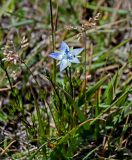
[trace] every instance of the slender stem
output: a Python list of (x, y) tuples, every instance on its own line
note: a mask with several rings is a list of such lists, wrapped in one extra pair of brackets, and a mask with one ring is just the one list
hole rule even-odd
[[(50, 13), (51, 21), (52, 35), (52, 39), (53, 53), (55, 49), (55, 30), (54, 26), (53, 17), (52, 4), (52, 0), (50, 0)], [(56, 80), (56, 62), (54, 59), (53, 70), (53, 78), (55, 82)]]
[(72, 98), (74, 98), (73, 90), (72, 79), (71, 71), (71, 67), (69, 67), (69, 78), (70, 82), (71, 94)]
[(9, 82), (11, 89), (11, 90), (14, 95), (14, 92), (10, 78), (8, 73), (6, 69), (4, 69), (5, 72)]
[[(96, 101), (95, 114), (95, 119), (99, 114), (99, 91), (100, 93), (99, 89), (96, 93)], [(95, 137), (97, 140), (99, 133), (99, 121), (97, 119), (95, 126), (96, 124), (95, 131)]]
[(61, 113), (62, 104), (62, 101), (60, 97), (59, 93), (56, 88), (56, 84), (53, 82), (51, 78), (49, 79), (52, 86), (59, 100), (60, 104), (60, 108), (58, 108)]
[(68, 81), (69, 79), (70, 89), (70, 93), (72, 94), (70, 94), (72, 97), (73, 99), (73, 91), (72, 78), (71, 71), (71, 67), (69, 67), (69, 71), (67, 68), (65, 69), (67, 78)]
[(3, 68), (3, 69), (5, 72), (9, 82), (11, 89), (11, 91), (15, 99), (15, 101), (18, 108), (19, 106), (19, 98), (16, 96), (13, 88), (12, 85), (9, 74), (8, 73), (7, 69)]
[(85, 110), (86, 108), (86, 90), (87, 76), (87, 68), (86, 61), (87, 63), (86, 53), (87, 55), (86, 46), (86, 30), (84, 33), (84, 42), (85, 56), (85, 62), (84, 66), (85, 70), (85, 89), (84, 87), (85, 91), (84, 90), (85, 97)]
[[(71, 91), (71, 95), (74, 101), (74, 90), (72, 82), (72, 78), (71, 67), (69, 67), (69, 79)], [(71, 107), (71, 115), (73, 118), (72, 119), (73, 127), (75, 124), (75, 118), (76, 118), (75, 114), (75, 110), (73, 105), (75, 104), (72, 104)]]
[[(70, 87), (70, 94), (73, 100), (74, 100), (74, 91), (72, 81), (72, 77), (71, 68), (70, 66), (68, 71), (66, 67), (65, 71), (66, 69), (66, 74), (69, 81)], [(70, 123), (70, 120), (69, 123), (71, 124), (73, 124), (74, 126), (75, 122), (75, 113), (74, 104), (71, 104), (70, 112), (71, 116), (71, 118), (72, 122)]]
[(65, 69), (67, 78), (69, 78), (68, 72), (67, 68)]
[(59, 4), (58, 0), (56, 0), (56, 11), (55, 24), (55, 31), (57, 31), (58, 18), (58, 10)]
[(27, 69), (30, 73), (38, 86), (40, 90), (41, 90), (41, 89), (38, 82), (37, 81), (33, 74), (28, 66), (25, 62), (21, 60), (21, 62), (25, 65)]

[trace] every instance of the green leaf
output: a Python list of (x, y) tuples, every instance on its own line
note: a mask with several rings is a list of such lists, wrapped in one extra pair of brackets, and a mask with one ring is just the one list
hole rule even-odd
[(125, 64), (120, 70), (116, 72), (114, 76), (110, 81), (108, 84), (108, 86), (105, 91), (104, 96), (105, 100), (106, 99), (105, 103), (106, 101), (106, 104), (111, 104), (111, 103), (114, 99), (116, 95), (118, 84), (119, 86), (120, 79), (123, 72), (123, 70), (125, 66)]
[(5, 2), (4, 1), (2, 7), (0, 7), (0, 18), (4, 13), (9, 12), (13, 12), (16, 2), (16, 0), (9, 0)]
[(108, 74), (107, 76), (106, 76), (100, 80), (92, 87), (87, 91), (86, 96), (87, 94), (87, 99), (91, 97), (95, 92), (96, 91), (100, 88), (105, 81), (109, 76)]
[(122, 106), (123, 105), (125, 101), (127, 96), (128, 96), (128, 94), (130, 91), (131, 87), (129, 86), (128, 86), (125, 91), (126, 92), (122, 93), (122, 95), (111, 105), (116, 106)]
[[(96, 5), (92, 5), (88, 3), (87, 4), (86, 3), (84, 7), (89, 8), (87, 9), (97, 10), (98, 9), (102, 11), (111, 12), (113, 13), (114, 9), (114, 8), (107, 7), (99, 6), (99, 7)], [(123, 9), (119, 9), (114, 11), (116, 12), (116, 13), (121, 15), (125, 15), (129, 13), (130, 12), (131, 14), (132, 11), (127, 10)]]
[[(94, 95), (95, 91), (97, 91), (109, 76), (108, 74), (107, 76), (106, 76), (100, 80), (93, 86), (89, 89), (88, 90), (86, 93), (86, 97), (87, 101), (91, 98), (90, 97)], [(78, 106), (80, 106), (84, 104), (85, 100), (84, 94), (81, 94), (81, 95), (78, 101)]]
[(61, 93), (62, 91), (68, 100), (68, 103), (71, 104), (73, 103), (73, 100), (70, 94), (67, 92), (61, 87), (57, 84), (55, 85), (57, 86), (60, 91), (61, 89)]

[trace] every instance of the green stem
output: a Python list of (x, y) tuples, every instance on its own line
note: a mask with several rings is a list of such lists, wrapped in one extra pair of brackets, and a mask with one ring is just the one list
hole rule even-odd
[(14, 91), (12, 85), (9, 75), (6, 69), (4, 69), (5, 72), (10, 85), (11, 89), (11, 90), (14, 96)]
[[(70, 81), (71, 95), (74, 102), (74, 89), (72, 82), (72, 76), (71, 67), (69, 67), (69, 71)], [(72, 112), (71, 116), (73, 117), (72, 120), (73, 126), (77, 125), (76, 124), (76, 116), (75, 112), (76, 112), (73, 105), (75, 104), (73, 103), (71, 106), (71, 112)], [(72, 125), (71, 124), (71, 126), (72, 126)]]
[(21, 62), (25, 65), (27, 69), (30, 73), (38, 86), (40, 90), (41, 90), (41, 89), (38, 82), (37, 81), (34, 77), (34, 76), (27, 64), (23, 61), (21, 59)]
[(69, 68), (69, 77), (70, 83), (71, 95), (73, 99), (74, 97), (73, 88), (72, 81), (71, 68), (70, 66)]
[[(95, 119), (99, 114), (99, 89), (96, 93), (96, 101), (95, 114)], [(97, 139), (99, 135), (99, 121), (97, 119), (95, 126), (96, 126), (95, 129), (95, 138)]]
[(53, 88), (59, 100), (60, 104), (60, 108), (62, 108), (62, 101), (60, 97), (59, 93), (56, 88), (56, 85), (50, 77), (49, 81), (50, 81)]
[[(16, 105), (18, 106), (15, 106), (19, 108), (19, 99), (16, 95), (12, 86), (12, 85), (9, 74), (8, 73), (7, 69), (3, 68), (3, 69), (5, 72), (10, 85), (12, 94), (15, 99)], [(16, 111), (16, 108), (15, 109)]]
[(67, 78), (69, 78), (68, 72), (67, 68), (65, 69)]
[(57, 31), (58, 21), (58, 10), (59, 4), (59, 0), (56, 0), (56, 11), (55, 24), (55, 31)]
[[(50, 0), (50, 13), (51, 21), (52, 35), (52, 39), (53, 53), (55, 49), (55, 30), (54, 26), (53, 17), (52, 4), (52, 0)], [(56, 80), (56, 60), (54, 60), (53, 67), (53, 78), (55, 82)]]
[(85, 110), (86, 108), (86, 90), (87, 76), (87, 68), (86, 61), (87, 63), (86, 55), (87, 51), (86, 50), (86, 30), (84, 33), (84, 42), (85, 56), (85, 61), (84, 65), (85, 71), (85, 88), (83, 89), (85, 89), (84, 93), (85, 97)]

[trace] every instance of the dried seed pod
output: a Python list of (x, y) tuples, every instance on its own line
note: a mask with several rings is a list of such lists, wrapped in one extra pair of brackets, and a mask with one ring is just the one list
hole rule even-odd
[(16, 64), (19, 60), (20, 62), (20, 59), (16, 52), (16, 47), (15, 49), (14, 42), (12, 40), (8, 39), (6, 45), (5, 45), (3, 53), (4, 57), (2, 60), (3, 61), (10, 62), (14, 64)]
[(81, 24), (83, 25), (79, 26), (73, 26), (69, 25), (65, 26), (65, 29), (70, 30), (76, 30), (80, 33), (78, 35), (77, 33), (77, 38), (78, 40), (82, 37), (84, 32), (90, 28), (92, 28), (96, 26), (97, 24), (98, 19), (99, 21), (100, 13), (97, 13), (94, 17), (90, 18), (89, 19), (87, 22)]
[(27, 40), (26, 36), (23, 36), (22, 40), (21, 41), (21, 48), (24, 49), (28, 47), (29, 45), (28, 38)]
[(4, 55), (9, 54), (13, 54), (17, 51), (15, 51), (15, 47), (13, 41), (9, 39), (8, 39), (4, 48), (4, 52), (3, 53)]

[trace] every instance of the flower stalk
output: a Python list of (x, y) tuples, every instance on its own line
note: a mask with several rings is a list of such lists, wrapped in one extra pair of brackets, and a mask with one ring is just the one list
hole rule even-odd
[[(55, 29), (53, 20), (53, 16), (52, 5), (52, 0), (50, 0), (50, 13), (51, 23), (52, 35), (52, 39), (53, 53), (55, 49)], [(53, 64), (53, 77), (55, 83), (56, 81), (56, 62), (54, 59)]]

